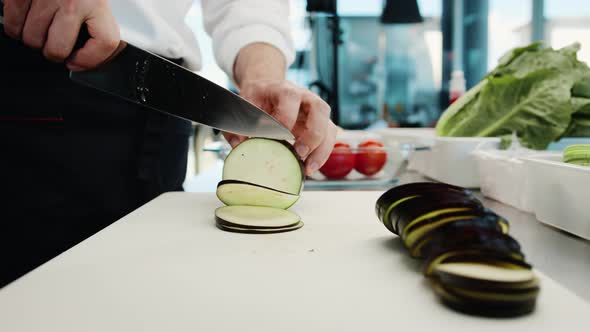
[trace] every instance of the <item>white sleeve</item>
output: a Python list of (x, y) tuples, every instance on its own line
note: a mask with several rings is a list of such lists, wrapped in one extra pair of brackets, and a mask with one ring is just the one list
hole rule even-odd
[(233, 80), (233, 65), (238, 54), (241, 49), (251, 43), (260, 42), (271, 44), (282, 52), (285, 57), (288, 66), (294, 61), (295, 55), (294, 45), (291, 34), (289, 18), (289, 0), (201, 0), (202, 5), (205, 29), (212, 39), (214, 54), (218, 64)]

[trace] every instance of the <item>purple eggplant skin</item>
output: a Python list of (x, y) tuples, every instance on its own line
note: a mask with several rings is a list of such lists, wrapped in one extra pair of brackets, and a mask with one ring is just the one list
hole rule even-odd
[(520, 245), (517, 240), (508, 235), (496, 229), (491, 228), (481, 227), (474, 223), (456, 223), (447, 225), (438, 230), (429, 243), (422, 248), (422, 254), (427, 260), (431, 260), (447, 252), (461, 250), (486, 250), (494, 252), (503, 253), (512, 256), (520, 256), (524, 258)]
[(449, 263), (463, 263), (468, 262), (494, 265), (507, 264), (517, 266), (524, 269), (532, 269), (532, 265), (531, 265), (525, 261), (523, 256), (492, 249), (465, 249), (467, 250), (457, 249), (459, 250), (449, 251), (443, 254), (426, 258), (423, 264), (423, 275), (428, 278), (432, 277), (438, 264)]
[(265, 186), (245, 181), (237, 180), (223, 180), (218, 183), (217, 188), (224, 185), (229, 184), (240, 184), (253, 186), (266, 189), (287, 195), (294, 196), (298, 196), (298, 195), (279, 190)]
[(224, 219), (215, 216), (215, 219), (218, 226), (220, 226), (228, 228), (240, 228), (258, 230), (267, 230), (280, 229), (292, 227), (300, 223), (302, 221), (299, 221), (290, 225), (284, 226), (272, 226), (260, 227), (244, 225), (233, 223)]
[(395, 230), (401, 235), (404, 231), (405, 227), (409, 225), (412, 221), (426, 214), (445, 209), (463, 208), (467, 211), (482, 211), (484, 207), (481, 202), (472, 196), (467, 196), (462, 193), (454, 192), (437, 192), (421, 195), (413, 199), (408, 200), (401, 203), (391, 210), (389, 217)]
[(489, 317), (504, 318), (516, 317), (526, 315), (532, 313), (535, 309), (537, 296), (532, 294), (529, 299), (518, 301), (499, 301), (479, 300), (465, 297), (449, 288), (435, 281), (433, 284), (433, 288), (441, 300), (443, 304), (456, 311), (469, 315)]
[(292, 227), (275, 228), (269, 229), (270, 228), (262, 229), (257, 229), (251, 228), (238, 230), (233, 227), (223, 224), (225, 223), (216, 222), (216, 227), (224, 231), (236, 233), (249, 234), (273, 234), (294, 231), (304, 226), (303, 222), (298, 223), (299, 227), (290, 226)]
[[(484, 209), (475, 213), (479, 213), (478, 217), (454, 221), (431, 230), (425, 234), (409, 248), (412, 257), (419, 258), (426, 256), (432, 249), (433, 239), (436, 241), (434, 246), (442, 247), (456, 244), (444, 239), (442, 234), (452, 233), (450, 239), (453, 240), (457, 234), (462, 234), (463, 231), (469, 232), (474, 227), (500, 233), (506, 234), (509, 224), (507, 220), (488, 209)], [(409, 234), (421, 225), (415, 225), (417, 226), (408, 228), (408, 234)], [(466, 212), (457, 212), (456, 215), (459, 216)], [(444, 217), (450, 217), (454, 214), (449, 214)]]
[(384, 213), (392, 204), (401, 199), (418, 194), (426, 194), (426, 193), (439, 191), (446, 192), (450, 191), (469, 192), (467, 189), (443, 183), (425, 182), (418, 182), (416, 183), (412, 183), (396, 186), (388, 190), (378, 198), (375, 207), (375, 211), (380, 220), (383, 222)]

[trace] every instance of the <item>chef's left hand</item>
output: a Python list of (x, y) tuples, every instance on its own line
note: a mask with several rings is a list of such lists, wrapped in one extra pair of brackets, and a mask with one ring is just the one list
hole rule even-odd
[[(330, 106), (317, 95), (282, 78), (283, 74), (279, 73), (278, 69), (284, 71), (284, 62), (273, 66), (273, 61), (278, 61), (277, 50), (267, 45), (254, 44), (241, 51), (235, 66), (236, 77), (239, 85), (241, 96), (248, 100), (274, 117), (293, 133), (296, 139), (294, 147), (306, 165), (306, 173), (310, 175), (319, 169), (327, 160), (332, 150), (336, 140), (337, 128), (330, 118)], [(225, 136), (228, 141), (234, 147), (246, 138), (226, 133)], [(278, 54), (283, 62), (282, 55)]]

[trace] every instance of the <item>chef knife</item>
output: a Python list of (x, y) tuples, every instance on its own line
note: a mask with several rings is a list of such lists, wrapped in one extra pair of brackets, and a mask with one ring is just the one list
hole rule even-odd
[[(151, 109), (227, 132), (243, 135), (288, 140), (294, 139), (291, 132), (271, 116), (236, 94), (171, 61), (121, 40), (118, 50), (104, 63), (94, 70), (78, 72), (70, 72), (70, 79), (75, 82), (104, 92)], [(76, 47), (81, 47), (89, 38), (85, 25), (81, 30)], [(0, 14), (0, 24), (3, 24), (3, 18)]]

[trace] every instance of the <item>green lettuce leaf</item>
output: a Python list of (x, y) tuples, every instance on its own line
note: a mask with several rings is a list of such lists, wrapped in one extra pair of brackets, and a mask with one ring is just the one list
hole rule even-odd
[[(590, 68), (576, 58), (581, 44), (575, 43), (558, 50), (542, 47), (539, 42), (527, 46), (511, 50), (501, 58), (497, 67), (485, 76), (483, 80), (448, 108), (441, 117), (436, 127), (438, 136), (460, 136), (471, 137), (484, 136), (509, 137), (514, 131), (523, 146), (534, 149), (545, 149), (549, 144), (565, 135), (588, 136), (590, 128), (590, 111), (582, 105), (585, 98), (590, 99)], [(585, 97), (575, 102), (573, 97)]]
[(543, 69), (529, 74), (523, 78), (507, 75), (499, 77), (488, 78), (486, 83), (479, 91), (476, 99), (472, 100), (458, 111), (441, 119), (443, 123), (439, 132), (443, 136), (473, 137), (500, 136), (516, 133), (523, 146), (534, 149), (544, 149), (565, 131), (570, 122), (573, 109), (570, 103), (570, 90), (573, 83), (564, 84), (565, 77), (556, 71)]
[(572, 119), (563, 137), (590, 137), (590, 99), (586, 98), (572, 97), (571, 102), (574, 112), (572, 115)]

